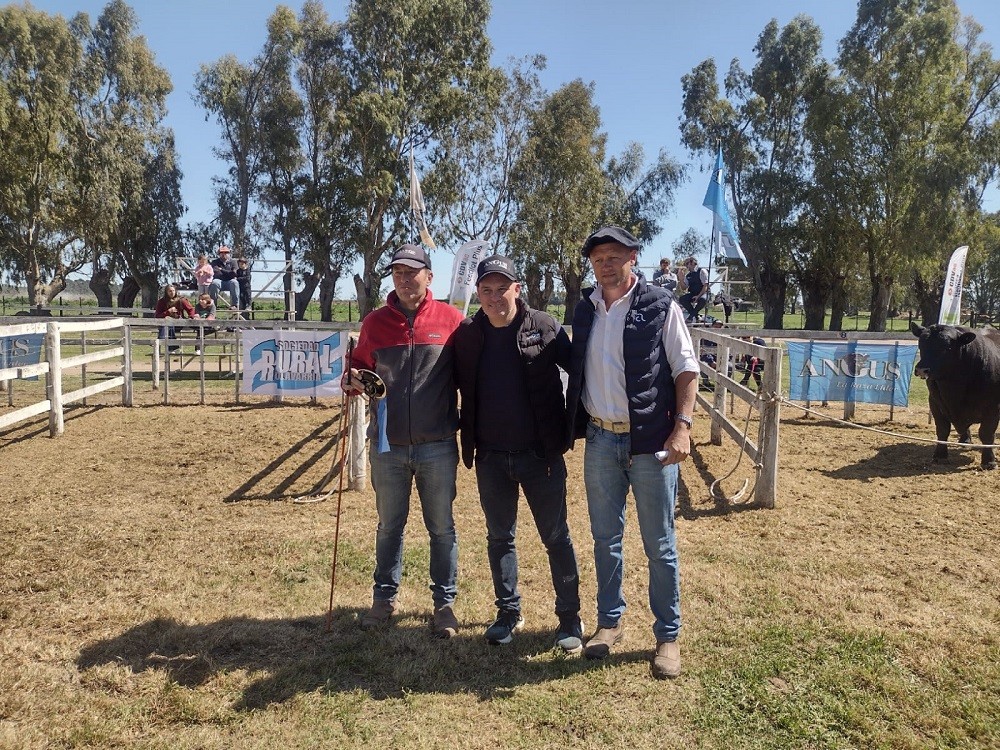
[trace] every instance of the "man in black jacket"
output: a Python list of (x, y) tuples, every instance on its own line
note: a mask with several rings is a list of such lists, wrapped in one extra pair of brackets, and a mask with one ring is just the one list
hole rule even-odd
[(519, 488), (523, 492), (548, 555), (555, 596), (555, 611), (559, 621), (555, 644), (570, 654), (583, 650), (577, 564), (567, 522), (564, 422), (565, 407), (559, 367), (567, 368), (570, 344), (567, 334), (549, 314), (531, 309), (520, 298), (520, 286), (513, 260), (499, 255), (484, 259), (477, 268), (477, 292), (482, 306), (479, 312), (461, 323), (455, 339), (456, 375), (461, 396), (460, 420), (462, 457), (467, 467), (475, 466), (480, 498), (487, 524), (488, 551), (498, 611), (497, 618), (485, 631), (486, 640), (493, 645), (508, 644), (525, 623), (521, 615), (515, 536)]

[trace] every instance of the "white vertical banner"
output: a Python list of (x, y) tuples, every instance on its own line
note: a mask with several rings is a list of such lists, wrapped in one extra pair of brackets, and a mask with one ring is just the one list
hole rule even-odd
[(409, 158), (410, 174), (410, 205), (422, 243), (429, 249), (435, 249), (436, 246), (429, 233), (424, 214), (425, 212), (425, 206), (418, 178), (415, 171), (413, 153), (411, 145)]
[(485, 240), (472, 240), (461, 246), (456, 254), (453, 266), (453, 275), (449, 299), (452, 305), (461, 306), (464, 314), (468, 313), (469, 306), (474, 288), (476, 270), (479, 263), (491, 247)]
[(969, 246), (961, 246), (954, 251), (950, 259), (946, 273), (938, 323), (950, 325), (959, 325), (961, 317), (961, 303), (965, 264)]
[(349, 331), (304, 331), (248, 329), (244, 331), (243, 376), (240, 393), (255, 395), (276, 395), (329, 397), (341, 395), (341, 379), (344, 373)]

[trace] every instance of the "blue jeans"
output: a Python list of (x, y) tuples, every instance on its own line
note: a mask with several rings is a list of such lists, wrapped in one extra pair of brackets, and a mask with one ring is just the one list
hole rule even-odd
[(424, 523), (430, 538), (430, 573), (432, 597), (436, 608), (452, 603), (456, 596), (458, 546), (452, 511), (453, 502), (456, 496), (456, 474), (458, 462), (457, 441), (453, 438), (410, 446), (390, 445), (390, 452), (379, 453), (374, 443), (370, 451), (371, 479), (375, 491), (378, 520), (373, 599), (390, 601), (395, 600), (401, 579), (404, 531), (408, 516), (412, 484), (415, 480), (423, 514)]
[(209, 288), (210, 295), (213, 301), (217, 300), (220, 291), (226, 291), (229, 295), (232, 308), (237, 308), (239, 291), (237, 280), (233, 279), (226, 281), (219, 279), (214, 279)]
[(546, 549), (555, 596), (555, 611), (557, 615), (578, 613), (580, 609), (578, 568), (567, 522), (566, 491), (566, 468), (562, 455), (549, 459), (530, 451), (511, 452), (477, 451), (475, 461), (477, 482), (487, 527), (488, 554), (498, 610), (520, 612), (520, 594), (518, 590), (518, 566), (515, 543), (519, 489), (523, 491), (541, 540)]
[(599, 627), (614, 627), (626, 609), (622, 586), (623, 576), (622, 544), (625, 522), (625, 498), (630, 485), (634, 497), (639, 526), (649, 571), (649, 603), (655, 619), (653, 629), (657, 642), (677, 640), (681, 624), (679, 585), (679, 565), (676, 543), (674, 510), (678, 475), (678, 465), (663, 466), (652, 454), (630, 456), (630, 438), (628, 434), (616, 434), (588, 424), (584, 464), (584, 478), (593, 538), (597, 581), (597, 614)]

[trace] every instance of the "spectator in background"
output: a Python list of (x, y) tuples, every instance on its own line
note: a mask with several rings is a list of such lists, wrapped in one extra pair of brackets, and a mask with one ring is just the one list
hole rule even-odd
[(670, 266), (670, 260), (667, 258), (661, 258), (659, 268), (653, 275), (652, 283), (673, 292), (675, 291), (678, 283), (677, 277)]
[(214, 278), (214, 267), (208, 262), (207, 255), (201, 253), (198, 257), (193, 274), (195, 278), (199, 295), (203, 293), (210, 293), (210, 288)]
[(214, 278), (211, 284), (209, 291), (213, 301), (217, 301), (219, 292), (224, 291), (228, 292), (230, 297), (230, 306), (234, 309), (238, 307), (238, 299), (239, 295), (238, 284), (236, 280), (237, 264), (231, 259), (231, 249), (223, 244), (218, 250), (219, 256), (211, 262), (214, 272)]
[(699, 313), (706, 307), (710, 291), (708, 273), (705, 268), (698, 267), (696, 258), (692, 256), (685, 261), (686, 272), (685, 283), (686, 292), (679, 299), (680, 304), (687, 314), (687, 323), (697, 322)]
[(242, 311), (249, 313), (251, 306), (251, 271), (246, 258), (240, 257), (237, 262), (236, 278), (239, 288), (239, 306)]
[[(198, 301), (194, 307), (196, 319), (200, 319), (215, 320), (216, 306), (209, 293), (207, 291), (199, 295)], [(204, 326), (199, 333), (199, 345), (195, 350), (195, 354), (201, 354), (201, 342), (205, 333), (213, 333), (216, 329), (213, 327)]]
[(721, 304), (723, 306), (725, 323), (729, 323), (734, 307), (734, 302), (732, 297), (728, 294), (724, 292), (720, 292), (714, 297), (713, 304), (717, 305)]
[[(195, 315), (195, 311), (189, 300), (178, 294), (176, 286), (168, 283), (164, 289), (164, 295), (157, 301), (154, 313), (154, 317), (168, 320), (193, 319)], [(173, 325), (165, 325), (160, 328), (159, 339), (176, 339), (176, 332)], [(176, 351), (180, 347), (173, 345), (169, 347), (169, 351)]]

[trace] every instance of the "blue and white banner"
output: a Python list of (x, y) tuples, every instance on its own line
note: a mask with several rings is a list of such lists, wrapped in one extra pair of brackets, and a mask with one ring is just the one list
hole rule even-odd
[[(44, 345), (45, 334), (39, 333), (14, 336), (0, 337), (0, 369), (14, 368), (37, 364), (41, 361), (41, 355)], [(31, 376), (28, 380), (37, 380), (37, 376)]]
[(242, 393), (256, 395), (320, 396), (328, 397), (341, 395), (341, 379), (344, 373), (349, 331), (246, 330), (243, 335), (244, 343)]
[(889, 404), (906, 407), (917, 348), (916, 344), (861, 344), (854, 342), (820, 343), (822, 342), (787, 342), (790, 367), (789, 399), (800, 401), (832, 401)]

